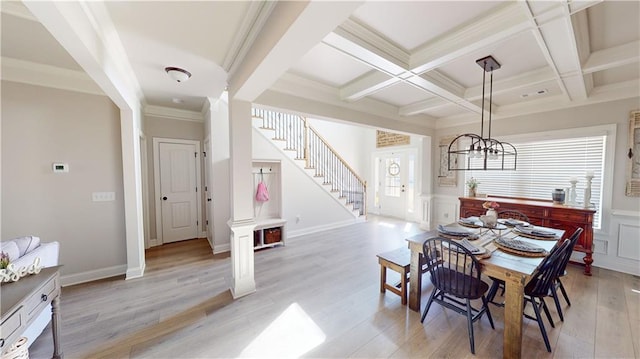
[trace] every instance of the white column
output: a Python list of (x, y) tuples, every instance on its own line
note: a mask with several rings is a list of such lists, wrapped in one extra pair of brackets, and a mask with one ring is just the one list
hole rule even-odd
[(255, 292), (253, 236), (255, 225), (253, 209), (253, 197), (254, 191), (251, 171), (252, 153), (251, 103), (246, 101), (232, 100), (229, 102), (230, 122), (230, 158), (231, 181), (231, 218), (229, 224), (231, 231), (230, 235), (231, 247), (232, 276), (231, 291), (234, 299)]

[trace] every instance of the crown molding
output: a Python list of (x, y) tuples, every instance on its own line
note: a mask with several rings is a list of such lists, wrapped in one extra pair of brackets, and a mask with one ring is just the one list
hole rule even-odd
[(249, 51), (258, 35), (278, 2), (272, 1), (251, 1), (247, 13), (229, 48), (223, 62), (222, 68), (226, 70), (230, 79), (233, 76), (238, 66)]
[(105, 94), (93, 80), (83, 71), (72, 70), (13, 58), (1, 57), (1, 70), (2, 80), (10, 81), (40, 86), (55, 88), (72, 91), (104, 96)]
[(144, 108), (144, 116), (150, 116), (169, 119), (186, 121), (195, 122), (204, 122), (204, 117), (202, 112), (191, 111), (160, 106), (150, 105), (146, 105)]
[[(352, 18), (350, 18), (339, 26), (338, 32), (342, 32), (343, 36), (348, 37), (353, 41), (385, 58), (407, 70), (409, 66), (410, 54), (390, 41), (374, 30), (369, 28)], [(394, 60), (390, 60), (389, 57), (390, 57)]]
[(0, 12), (14, 16), (24, 19), (32, 21), (38, 21), (26, 7), (19, 1), (0, 1)]

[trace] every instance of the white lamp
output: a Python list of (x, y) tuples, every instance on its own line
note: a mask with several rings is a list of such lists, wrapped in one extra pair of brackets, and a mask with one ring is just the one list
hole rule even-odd
[(168, 75), (174, 80), (178, 82), (184, 82), (188, 80), (191, 76), (190, 72), (181, 68), (175, 67), (166, 67), (165, 70)]

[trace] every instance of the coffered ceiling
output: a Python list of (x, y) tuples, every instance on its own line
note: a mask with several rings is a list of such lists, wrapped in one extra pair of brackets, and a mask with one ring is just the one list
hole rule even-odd
[[(477, 120), (482, 108), (482, 68), (475, 63), (477, 59), (491, 54), (502, 66), (493, 73), (493, 117), (500, 118), (640, 96), (640, 1), (366, 1), (352, 5), (354, 10), (339, 20), (339, 25), (319, 38), (309, 31), (292, 34), (299, 45), (296, 49), (274, 46), (271, 51), (281, 51), (286, 61), (272, 65), (278, 79), (266, 86), (270, 95), (304, 99), (318, 104), (353, 110), (429, 128), (437, 128)], [(219, 97), (241, 63), (250, 60), (251, 49), (262, 46), (259, 33), (268, 26), (276, 26), (286, 9), (308, 5), (304, 3), (189, 1), (109, 1), (87, 3), (86, 9), (120, 44), (114, 51), (122, 52), (146, 106), (200, 112), (207, 97)], [(43, 15), (33, 16), (26, 4), (4, 1), (2, 5), (2, 79), (27, 82), (36, 81), (26, 73), (30, 70), (71, 76), (84, 71), (40, 22)], [(163, 71), (166, 66), (184, 67), (194, 75), (183, 84), (172, 81)], [(330, 15), (303, 17), (308, 29), (321, 28)], [(335, 2), (322, 6), (339, 6)]]

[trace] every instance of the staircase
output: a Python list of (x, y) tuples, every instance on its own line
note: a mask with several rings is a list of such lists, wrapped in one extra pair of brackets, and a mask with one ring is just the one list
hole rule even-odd
[(329, 193), (357, 218), (366, 218), (366, 183), (309, 124), (306, 119), (297, 115), (290, 114), (256, 108), (252, 108), (254, 124), (258, 129), (299, 166), (319, 183)]

